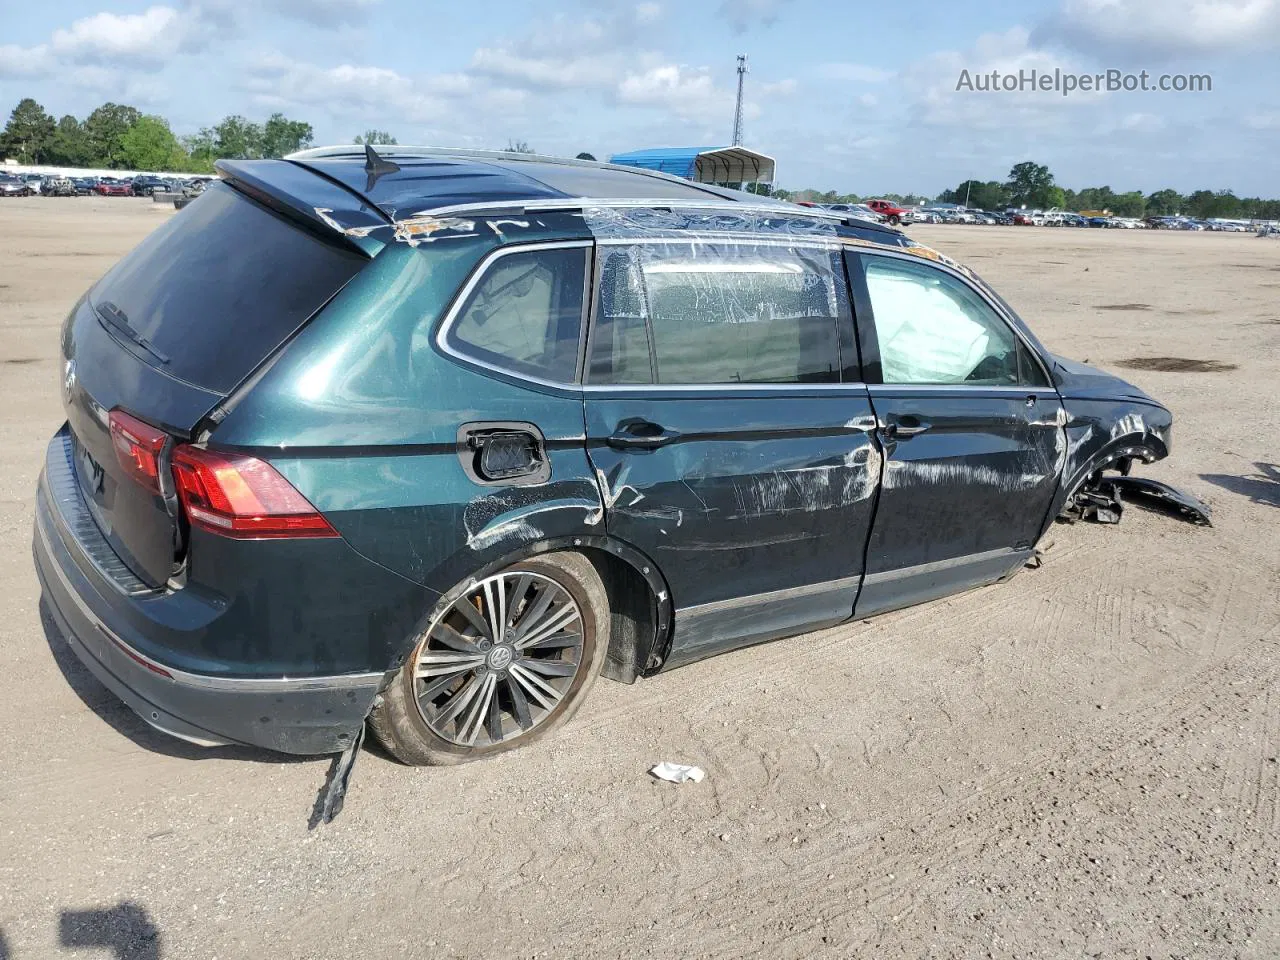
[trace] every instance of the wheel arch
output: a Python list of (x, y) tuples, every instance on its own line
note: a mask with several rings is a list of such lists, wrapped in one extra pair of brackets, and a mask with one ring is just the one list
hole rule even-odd
[(525, 543), (490, 559), (443, 592), (405, 640), (388, 673), (390, 679), (409, 655), (430, 623), (479, 580), (515, 563), (554, 551), (572, 551), (584, 554), (592, 563), (604, 582), (612, 613), (610, 646), (602, 674), (608, 678), (628, 683), (657, 671), (665, 660), (673, 621), (673, 609), (668, 585), (657, 565), (641, 551), (623, 540), (607, 535), (582, 534), (553, 537)]

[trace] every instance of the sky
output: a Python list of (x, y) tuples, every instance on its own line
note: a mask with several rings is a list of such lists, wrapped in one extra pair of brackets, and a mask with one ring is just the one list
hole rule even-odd
[[(368, 128), (388, 129), (402, 143), (497, 149), (522, 140), (542, 154), (606, 156), (651, 146), (727, 145), (732, 139), (737, 54), (747, 55), (744, 144), (777, 159), (777, 185), (869, 194), (885, 192), (934, 194), (967, 178), (1003, 181), (1014, 162), (1046, 163), (1062, 186), (1152, 190), (1234, 189), (1239, 195), (1280, 197), (1280, 0), (827, 0), (655, 0), (636, 3), (491, 0), (60, 0), (56, 3), (0, 0), (0, 121), (22, 97), (33, 96), (52, 114), (80, 116), (109, 99), (162, 115), (183, 135), (235, 112), (260, 121), (276, 110), (313, 124), (316, 144), (345, 143)], [(1108, 70), (1212, 76), (1209, 92), (982, 92), (956, 89), (961, 77), (1032, 69), (1087, 74)]]

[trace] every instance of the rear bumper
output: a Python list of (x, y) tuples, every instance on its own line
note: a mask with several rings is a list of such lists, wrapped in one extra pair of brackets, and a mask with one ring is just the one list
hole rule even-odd
[(243, 678), (210, 675), (181, 670), (139, 650), (150, 645), (131, 635), (140, 617), (126, 615), (128, 605), (165, 603), (166, 594), (129, 595), (107, 579), (76, 540), (75, 500), (62, 485), (53, 495), (46, 465), (38, 486), (33, 550), (36, 568), (51, 612), (74, 653), (95, 676), (135, 712), (158, 730), (197, 744), (212, 746), (232, 743), (256, 746), (292, 754), (313, 755), (343, 751), (363, 722), (384, 679), (380, 673), (298, 678), (281, 677)]

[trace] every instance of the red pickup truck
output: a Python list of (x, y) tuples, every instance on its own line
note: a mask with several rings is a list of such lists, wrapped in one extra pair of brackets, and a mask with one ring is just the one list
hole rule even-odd
[(887, 200), (880, 199), (866, 200), (865, 205), (886, 219), (888, 223), (897, 226), (910, 211)]

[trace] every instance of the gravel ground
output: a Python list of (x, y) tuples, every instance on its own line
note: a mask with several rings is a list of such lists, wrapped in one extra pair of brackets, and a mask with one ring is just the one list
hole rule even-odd
[[(1273, 958), (1279, 954), (1280, 774), (1280, 243), (1244, 235), (944, 226), (911, 232), (979, 270), (1021, 311), (1052, 349), (1105, 366), (1153, 357), (1215, 360), (1233, 370), (1127, 373), (1176, 412), (1175, 455), (1148, 472), (1199, 494), (1216, 510), (1213, 530), (1132, 508), (1118, 527), (1056, 526), (1044, 566), (997, 586), (879, 618), (727, 655), (631, 687), (601, 682), (574, 723), (547, 745), (458, 769), (405, 769), (368, 750), (358, 762), (346, 810), (335, 824), (308, 832), (307, 820), (328, 764), (244, 750), (199, 750), (152, 732), (81, 669), (41, 611), (30, 554), (34, 484), (47, 438), (61, 421), (56, 366), (58, 323), (88, 284), (167, 215), (144, 199), (37, 199), (0, 201), (0, 648), (9, 679), (0, 718), (0, 959), (115, 955), (119, 957), (931, 957)], [(700, 764), (709, 774), (701, 785), (662, 785), (644, 772), (662, 758)]]

